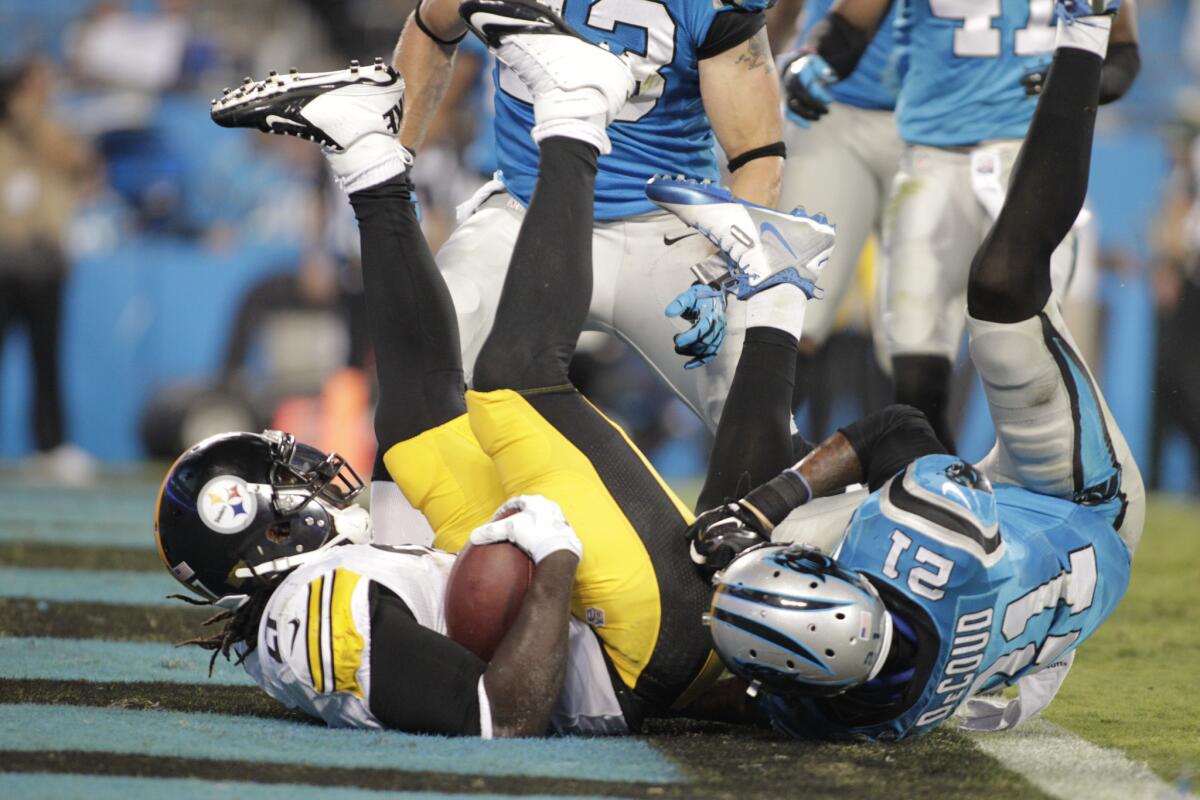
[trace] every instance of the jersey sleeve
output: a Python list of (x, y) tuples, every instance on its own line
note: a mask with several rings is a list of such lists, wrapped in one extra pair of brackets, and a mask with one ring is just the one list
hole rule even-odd
[(731, 6), (721, 6), (714, 8), (712, 2), (689, 2), (684, 4), (684, 17), (683, 24), (695, 47), (698, 60), (703, 60), (720, 54), (748, 40), (764, 27), (766, 20), (763, 12), (742, 10)]
[(372, 640), (370, 654), (373, 681), (370, 703), (370, 711), (384, 726), (408, 732), (447, 735), (489, 736), (491, 729), (490, 713), (481, 681), (488, 664), (444, 635), (420, 625), (402, 599), (384, 587), (372, 583), (370, 590)]

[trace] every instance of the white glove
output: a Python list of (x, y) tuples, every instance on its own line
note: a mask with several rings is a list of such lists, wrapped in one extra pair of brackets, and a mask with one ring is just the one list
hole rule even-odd
[(554, 552), (565, 550), (571, 552), (578, 558), (582, 558), (582, 544), (563, 514), (558, 504), (540, 495), (522, 495), (508, 501), (497, 510), (491, 521), (473, 531), (469, 538), (471, 544), (480, 545), (509, 541), (527, 554), (536, 564)]

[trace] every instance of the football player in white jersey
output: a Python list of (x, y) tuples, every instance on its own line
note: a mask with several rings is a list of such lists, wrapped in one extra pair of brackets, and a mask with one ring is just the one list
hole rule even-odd
[[(476, 363), (476, 389), (465, 393), (453, 304), (418, 224), (408, 172), (412, 159), (396, 138), (404, 82), (385, 65), (254, 81), (214, 103), (213, 117), (218, 123), (297, 135), (321, 143), (358, 219), (371, 330), (381, 389), (375, 428), (390, 472), (409, 501), (429, 519), (441, 549), (455, 552), (469, 542), (512, 541), (536, 563), (532, 584), (516, 619), (489, 665), (446, 637), (443, 596), (452, 555), (423, 548), (372, 545), (370, 516), (351, 503), (363, 486), (341, 458), (316, 451), (279, 432), (227, 434), (202, 442), (173, 464), (160, 493), (155, 527), (162, 560), (173, 575), (206, 601), (228, 609), (224, 631), (199, 643), (228, 655), (233, 648), (259, 684), (273, 696), (333, 725), (486, 736), (557, 732), (619, 733), (634, 729), (642, 715), (680, 713), (707, 690), (722, 670), (700, 620), (711, 589), (692, 564), (682, 535), (693, 517), (626, 437), (572, 387), (565, 373), (587, 310), (594, 183), (607, 128), (635, 87), (627, 62), (574, 36), (560, 17), (522, 0), (466, 0), (462, 13), (539, 101), (532, 135), (540, 150), (539, 181), (508, 272), (495, 326)], [(742, 480), (764, 479), (791, 460), (789, 381), (806, 295), (785, 269), (745, 291), (748, 316), (764, 320), (750, 329), (731, 393), (731, 415), (723, 420), (705, 494), (731, 498)], [(690, 216), (705, 217), (708, 231), (718, 230), (703, 184), (661, 181)], [(782, 251), (795, 249), (787, 237), (787, 215), (756, 208), (757, 216), (775, 214)]]

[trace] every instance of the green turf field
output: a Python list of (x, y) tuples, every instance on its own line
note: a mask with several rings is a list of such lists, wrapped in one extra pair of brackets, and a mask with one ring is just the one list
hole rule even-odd
[(206, 613), (164, 600), (172, 587), (151, 546), (150, 523), (154, 486), (138, 479), (76, 491), (36, 489), (0, 475), (0, 797), (210, 797), (238, 793), (295, 800), (382, 796), (385, 791), (412, 798), (522, 796), (713, 798), (788, 797), (813, 798), (965, 797), (975, 798), (1158, 798), (1190, 796), (1190, 773), (1200, 768), (1200, 694), (1192, 687), (1200, 670), (1200, 506), (1162, 499), (1153, 501), (1130, 592), (1114, 617), (1079, 653), (1071, 678), (1046, 716), (1010, 733), (970, 736), (948, 729), (902, 744), (806, 744), (781, 739), (768, 732), (682, 722), (655, 722), (644, 736), (620, 740), (537, 740), (486, 742), (324, 729), (288, 712), (254, 688), (240, 671), (221, 663), (209, 679), (205, 654), (171, 647), (194, 632)]

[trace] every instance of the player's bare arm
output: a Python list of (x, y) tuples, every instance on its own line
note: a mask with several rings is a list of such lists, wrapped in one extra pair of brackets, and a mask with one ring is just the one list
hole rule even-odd
[[(722, 148), (729, 157), (732, 175), (731, 189), (738, 197), (773, 208), (778, 201), (781, 187), (784, 157), (781, 144), (783, 135), (779, 82), (765, 28), (743, 43), (718, 55), (700, 62), (701, 95), (715, 134)], [(770, 149), (776, 145), (780, 148), (778, 152)]]
[(560, 694), (566, 666), (570, 596), (579, 560), (578, 556), (568, 551), (557, 551), (539, 562), (519, 614), (501, 644), (484, 675), (484, 682), (492, 712), (493, 735), (499, 737), (540, 736), (548, 729), (551, 711)]
[(406, 79), (405, 113), (401, 129), (401, 141), (409, 150), (418, 151), (423, 144), (430, 125), (450, 83), (457, 41), (465, 34), (466, 28), (458, 14), (459, 0), (424, 0), (408, 19), (393, 55), (393, 65)]

